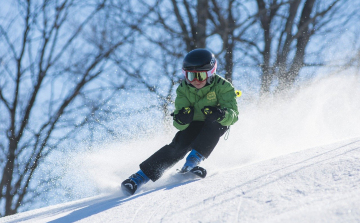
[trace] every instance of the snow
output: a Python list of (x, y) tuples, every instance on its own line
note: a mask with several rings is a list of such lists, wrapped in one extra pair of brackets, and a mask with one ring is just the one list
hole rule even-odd
[(22, 213), (2, 218), (1, 222), (111, 222), (328, 222), (360, 222), (360, 138), (354, 138), (329, 145), (310, 149), (239, 167), (218, 172), (210, 168), (208, 176), (204, 179), (199, 179), (192, 176), (185, 176), (172, 173), (168, 175), (159, 183), (145, 187), (133, 196), (127, 197), (120, 192), (99, 196)]
[(175, 170), (184, 163), (179, 163), (165, 173), (159, 181), (146, 184), (130, 197), (125, 196), (119, 189), (121, 181), (138, 170), (138, 164), (174, 137), (175, 129), (165, 134), (155, 132), (151, 138), (137, 142), (103, 145), (102, 149), (70, 156), (75, 161), (67, 163), (69, 171), (66, 183), (84, 194), (94, 190), (99, 191), (101, 195), (29, 211), (1, 218), (0, 222), (51, 222), (55, 223), (80, 222), (251, 222), (258, 223), (299, 222), (350, 223), (360, 222), (360, 90), (357, 77), (347, 76), (345, 78), (335, 77), (313, 83), (304, 89), (290, 101), (274, 101), (268, 104), (248, 106), (241, 108), (238, 124), (232, 126), (228, 140), (221, 139), (213, 154), (201, 164), (209, 171), (205, 180), (191, 175), (178, 175)]

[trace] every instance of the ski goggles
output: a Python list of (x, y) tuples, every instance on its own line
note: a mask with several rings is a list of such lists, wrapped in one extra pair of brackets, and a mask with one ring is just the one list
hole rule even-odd
[(215, 62), (214, 66), (211, 70), (207, 71), (197, 71), (185, 70), (183, 69), (182, 71), (186, 79), (190, 82), (194, 81), (195, 79), (201, 82), (205, 81), (209, 77), (210, 77), (216, 72), (217, 66), (216, 59)]
[(187, 80), (191, 82), (195, 80), (195, 79), (201, 82), (206, 80), (208, 77), (208, 73), (205, 71), (183, 71)]

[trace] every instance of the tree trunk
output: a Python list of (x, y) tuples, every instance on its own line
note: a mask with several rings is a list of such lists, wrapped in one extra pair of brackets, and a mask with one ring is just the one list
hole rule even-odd
[(195, 48), (205, 48), (206, 46), (206, 42), (207, 34), (206, 34), (208, 14), (208, 0), (198, 0), (197, 5), (197, 25), (195, 31), (194, 41), (195, 43)]

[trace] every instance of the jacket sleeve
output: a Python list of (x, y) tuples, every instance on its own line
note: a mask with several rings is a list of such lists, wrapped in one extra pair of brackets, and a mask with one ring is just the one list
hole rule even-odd
[(219, 123), (224, 126), (229, 126), (235, 123), (238, 119), (238, 113), (239, 115), (238, 109), (235, 90), (231, 83), (230, 82), (226, 82), (220, 90), (219, 95), (218, 93), (220, 107), (224, 109), (226, 109), (225, 114), (225, 118), (221, 121)]
[[(185, 91), (186, 85), (184, 80), (179, 86), (176, 91), (175, 108), (174, 115), (179, 113), (179, 109), (180, 110), (184, 107), (189, 107), (191, 104), (186, 95)], [(181, 131), (185, 129), (189, 126), (189, 124), (181, 125), (175, 121), (173, 121), (173, 126), (179, 130)]]

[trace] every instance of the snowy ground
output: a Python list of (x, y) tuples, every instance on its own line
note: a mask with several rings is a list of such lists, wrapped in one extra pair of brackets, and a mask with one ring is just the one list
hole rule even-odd
[(121, 192), (100, 196), (26, 212), (0, 219), (1, 222), (51, 222), (56, 223), (77, 222), (302, 222), (342, 222), (347, 223), (360, 222), (360, 138), (356, 138), (337, 143), (280, 156), (272, 159), (218, 172), (210, 168), (208, 177), (200, 180), (195, 178), (181, 176), (171, 173), (166, 176), (159, 182), (148, 185), (133, 196), (125, 197)]
[[(202, 164), (208, 171), (208, 176), (202, 180), (175, 174), (177, 168), (181, 167), (183, 162), (178, 163), (157, 182), (147, 184), (132, 197), (125, 197), (119, 190), (120, 182), (139, 169), (138, 164), (164, 145), (170, 142), (175, 133), (175, 128), (161, 132), (161, 126), (148, 126), (152, 133), (151, 137), (129, 142), (105, 143), (89, 151), (76, 154), (69, 154), (64, 158), (57, 158), (56, 168), (64, 170), (61, 185), (67, 189), (71, 189), (72, 201), (78, 197), (90, 197), (83, 199), (21, 213), (11, 216), (0, 218), (0, 222), (51, 222), (55, 223), (82, 222), (242, 222), (272, 223), (337, 222), (351, 223), (360, 222), (360, 83), (359, 75), (345, 75), (316, 80), (305, 86), (289, 100), (273, 100), (258, 104), (244, 94), (240, 99), (239, 107), (240, 111), (239, 120), (231, 129), (227, 140), (221, 139), (213, 153)], [(103, 195), (93, 197), (94, 193)]]

